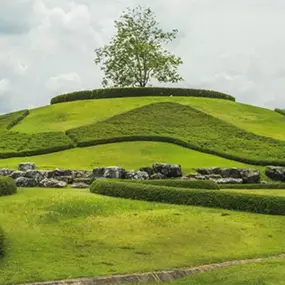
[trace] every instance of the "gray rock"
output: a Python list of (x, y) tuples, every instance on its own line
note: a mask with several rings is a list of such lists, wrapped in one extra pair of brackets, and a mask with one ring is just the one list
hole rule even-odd
[(40, 182), (40, 187), (49, 188), (65, 188), (67, 185), (67, 183), (62, 181), (59, 181), (55, 179), (50, 179), (46, 178)]
[(60, 176), (72, 176), (72, 171), (70, 170), (65, 170), (57, 168), (54, 172), (54, 175), (55, 177)]
[(212, 175), (216, 174), (221, 175), (221, 173), (222, 169), (218, 167), (213, 167), (211, 168), (200, 168), (196, 169), (197, 172), (202, 175)]
[(223, 179), (213, 180), (214, 181), (218, 184), (243, 184), (243, 179), (239, 178), (221, 178)]
[(71, 185), (71, 188), (84, 189), (88, 188), (91, 186), (89, 184), (81, 183), (75, 183)]
[(56, 179), (55, 180), (64, 182), (68, 184), (72, 184), (73, 182), (73, 177), (71, 176), (56, 176), (52, 179)]
[(7, 168), (2, 168), (4, 169), (0, 169), (0, 176), (10, 176), (13, 172), (14, 171)]
[(221, 170), (221, 176), (224, 178), (241, 178), (241, 170), (237, 168), (224, 168), (222, 169)]
[(126, 176), (125, 175), (126, 170), (120, 167), (114, 166), (110, 166), (112, 167), (100, 168), (96, 168), (93, 170), (93, 174), (94, 178), (103, 178), (118, 179), (122, 179)]
[(17, 178), (24, 177), (25, 172), (21, 171), (15, 171), (11, 173), (10, 176), (12, 179), (16, 180)]
[(153, 168), (149, 167), (143, 167), (139, 169), (141, 170), (140, 171), (148, 173), (149, 177), (154, 174), (154, 172)]
[(24, 177), (28, 178), (35, 179), (38, 183), (44, 179), (47, 178), (48, 173), (46, 171), (34, 170), (28, 170), (24, 173)]
[(147, 172), (142, 171), (138, 171), (130, 170), (132, 171), (127, 171), (125, 174), (125, 179), (138, 180), (148, 180), (150, 176), (149, 175)]
[(155, 173), (160, 173), (169, 178), (173, 178), (182, 177), (182, 170), (180, 165), (176, 164), (154, 163), (153, 168)]
[(266, 175), (273, 180), (278, 181), (285, 182), (285, 167), (269, 166), (267, 166), (266, 169)]
[(240, 170), (241, 176), (242, 180), (243, 178), (243, 183), (246, 184), (259, 184), (261, 180), (261, 174), (259, 170), (251, 169), (242, 169)]
[(33, 178), (21, 177), (20, 177), (16, 179), (16, 183), (17, 187), (35, 187), (39, 186), (39, 184), (37, 180)]
[(82, 183), (86, 184), (91, 185), (94, 179), (92, 178), (74, 178), (73, 183)]
[(153, 174), (150, 178), (152, 180), (159, 180), (166, 179), (168, 178), (164, 175), (160, 173), (155, 173), (157, 174)]
[(95, 168), (93, 171), (93, 177), (96, 178), (104, 178), (105, 168)]
[(21, 171), (34, 170), (35, 168), (35, 163), (29, 162), (22, 162), (24, 163), (20, 163), (18, 166), (18, 170)]
[(82, 179), (90, 178), (89, 179), (93, 177), (93, 175), (92, 171), (80, 170), (73, 170), (72, 172), (72, 176), (74, 177), (74, 179), (80, 178), (79, 179), (83, 178)]

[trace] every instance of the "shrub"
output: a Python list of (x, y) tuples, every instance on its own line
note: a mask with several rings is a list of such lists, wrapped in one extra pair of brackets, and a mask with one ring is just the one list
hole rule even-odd
[(235, 101), (235, 98), (229, 95), (222, 93), (210, 90), (191, 89), (177, 88), (150, 87), (149, 87), (144, 88), (111, 88), (91, 90), (79, 91), (67, 94), (60, 95), (55, 97), (51, 100), (51, 104), (55, 104), (65, 102), (81, 100), (100, 99), (112, 98), (135, 97), (163, 96), (172, 96), (195, 97), (202, 97), (220, 99), (224, 99), (228, 100)]
[(0, 226), (0, 257), (3, 256), (4, 252), (4, 232), (2, 228)]
[(226, 192), (217, 191), (189, 190), (173, 187), (157, 186), (145, 184), (98, 180), (91, 185), (90, 192), (115, 197), (166, 203), (192, 205), (210, 207), (259, 213), (277, 215), (285, 215), (285, 198), (260, 195)]
[(285, 191), (285, 183), (281, 184), (276, 184), (276, 183), (274, 184), (237, 184), (228, 184), (220, 185), (220, 189), (240, 189), (253, 190), (270, 189), (284, 189)]
[(284, 110), (282, 109), (275, 109), (275, 113), (276, 112), (280, 114), (285, 116), (285, 108)]
[(0, 130), (2, 131), (6, 131), (10, 129), (22, 120), (29, 114), (29, 110), (23, 110), (21, 111), (15, 112), (3, 115), (0, 116)]
[(28, 111), (30, 110), (26, 110), (22, 111), (19, 115), (20, 116), (15, 117), (15, 119), (8, 124), (7, 128), (8, 130), (15, 126), (16, 125), (26, 117), (28, 116), (30, 112)]
[(209, 180), (186, 180), (174, 179), (172, 180), (143, 180), (145, 181), (137, 180), (128, 180), (128, 182), (135, 183), (147, 184), (152, 185), (164, 186), (182, 188), (194, 189), (213, 190), (218, 190), (220, 189), (218, 184), (213, 181)]
[(16, 183), (15, 182), (12, 178), (8, 177), (0, 177), (0, 196), (3, 196), (15, 194), (17, 191)]

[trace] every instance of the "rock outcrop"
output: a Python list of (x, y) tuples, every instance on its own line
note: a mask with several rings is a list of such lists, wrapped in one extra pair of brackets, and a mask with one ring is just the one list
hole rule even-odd
[(266, 168), (266, 175), (273, 180), (278, 181), (285, 182), (285, 167), (268, 166)]

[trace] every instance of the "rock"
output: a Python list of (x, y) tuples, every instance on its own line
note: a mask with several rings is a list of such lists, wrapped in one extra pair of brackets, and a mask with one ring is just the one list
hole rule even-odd
[(176, 164), (169, 164), (159, 163), (155, 163), (153, 166), (154, 172), (156, 173), (160, 173), (169, 178), (173, 178), (182, 177), (182, 170), (180, 165)]
[(149, 177), (154, 174), (154, 172), (153, 168), (149, 167), (143, 167), (139, 169), (141, 170), (140, 171), (148, 173)]
[(40, 182), (40, 187), (49, 188), (65, 188), (67, 185), (67, 183), (62, 181), (59, 181), (55, 179), (50, 179), (46, 178)]
[(160, 173), (155, 173), (157, 174), (153, 174), (150, 178), (152, 180), (159, 180), (166, 179), (168, 178), (164, 175)]
[(24, 163), (20, 163), (18, 166), (18, 170), (21, 171), (34, 170), (35, 168), (35, 163), (29, 162), (22, 162)]
[(243, 179), (243, 183), (246, 184), (259, 184), (261, 180), (261, 175), (259, 170), (251, 169), (241, 169), (241, 178)]
[(86, 184), (91, 185), (94, 179), (92, 178), (74, 178), (73, 183), (82, 183)]
[(219, 179), (224, 178), (219, 174), (212, 174), (205, 176), (205, 179), (210, 179), (208, 180), (212, 179), (216, 180)]
[(92, 171), (80, 170), (75, 170), (73, 171), (72, 172), (72, 177), (73, 175), (74, 179), (81, 178), (85, 179), (86, 178), (92, 178), (93, 176), (93, 175)]
[(221, 168), (215, 167), (211, 167), (213, 168), (200, 168), (196, 169), (197, 172), (202, 175), (212, 175), (216, 174), (221, 175)]
[(125, 175), (125, 169), (115, 166), (110, 166), (112, 167), (100, 168), (96, 168), (93, 170), (93, 174), (94, 178), (104, 178), (119, 179), (123, 179)]
[(131, 170), (133, 171), (127, 171), (125, 174), (125, 179), (138, 180), (148, 180), (150, 176), (149, 175), (147, 172), (141, 171), (137, 171)]
[(24, 177), (25, 172), (21, 171), (15, 171), (11, 173), (10, 176), (12, 179), (16, 180), (17, 178)]
[(224, 178), (241, 178), (241, 169), (235, 168), (224, 168), (222, 169), (221, 170), (221, 176)]
[(13, 172), (14, 171), (7, 168), (2, 168), (4, 169), (0, 169), (0, 176), (10, 176)]
[(57, 168), (54, 173), (55, 178), (56, 177), (59, 176), (72, 176), (72, 171), (70, 170), (64, 170)]
[(32, 178), (22, 177), (20, 177), (16, 179), (16, 183), (17, 187), (35, 187), (39, 186), (38, 181), (36, 179)]
[(24, 177), (34, 179), (36, 180), (39, 185), (39, 182), (46, 178), (47, 178), (48, 173), (46, 171), (34, 170), (28, 170), (24, 173)]
[(71, 185), (71, 188), (84, 189), (88, 188), (91, 186), (89, 184), (81, 183), (75, 183)]
[(273, 180), (278, 181), (285, 182), (285, 167), (269, 166), (266, 167), (266, 172), (265, 172), (267, 176)]
[(64, 182), (68, 184), (72, 184), (73, 182), (73, 177), (71, 176), (55, 176), (54, 178), (55, 180)]
[(218, 184), (243, 184), (243, 179), (239, 178), (223, 178), (216, 180), (212, 180), (214, 181)]

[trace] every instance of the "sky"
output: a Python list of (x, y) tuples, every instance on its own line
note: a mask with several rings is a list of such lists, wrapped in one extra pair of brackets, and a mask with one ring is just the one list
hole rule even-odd
[(154, 11), (161, 26), (165, 30), (179, 29), (178, 38), (168, 46), (169, 50), (182, 58), (184, 63), (179, 70), (185, 81), (178, 84), (163, 84), (168, 86), (179, 87), (210, 89), (227, 93), (236, 97), (239, 102), (270, 108), (285, 108), (285, 31), (285, 0), (163, 0), (21, 0), (0, 0), (0, 113), (41, 106), (49, 104), (51, 98), (57, 95), (78, 90), (101, 88), (102, 73), (93, 61), (95, 56), (94, 50), (108, 43), (114, 34), (114, 22), (127, 7), (134, 7), (139, 4), (150, 8)]

